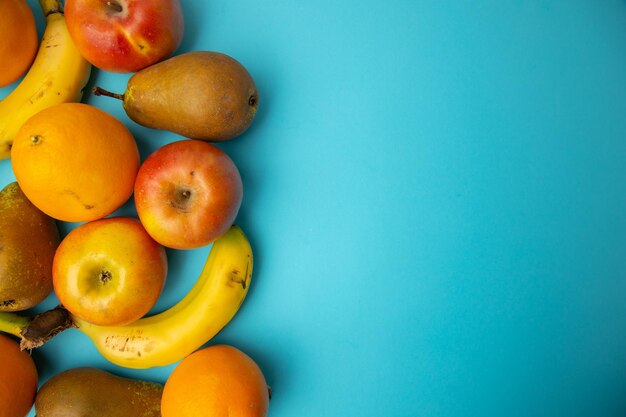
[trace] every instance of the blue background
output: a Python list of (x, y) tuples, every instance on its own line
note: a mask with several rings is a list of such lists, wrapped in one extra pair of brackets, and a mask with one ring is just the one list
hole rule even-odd
[[(626, 411), (626, 0), (330, 1), (220, 1), (182, 0), (187, 26), (180, 52), (209, 49), (224, 52), (243, 62), (255, 79), (261, 95), (259, 112), (253, 125), (242, 137), (220, 145), (237, 163), (244, 181), (244, 201), (237, 221), (251, 238), (256, 258), (254, 280), (248, 298), (232, 322), (212, 342), (236, 345), (259, 363), (275, 393), (269, 409), (271, 417), (296, 416), (619, 416)], [(174, 366), (141, 371), (118, 368), (105, 361), (82, 334), (70, 329), (33, 354), (44, 381), (56, 372), (78, 366), (97, 366), (124, 376), (164, 381)], [(171, 273), (155, 312), (174, 304), (194, 284), (209, 248), (190, 251), (168, 251)], [(105, 109), (125, 122), (137, 139), (143, 157), (178, 136), (137, 126), (125, 116), (119, 101), (87, 94), (84, 101)], [(122, 93), (129, 75), (94, 72), (91, 83)], [(1, 161), (0, 170), (3, 185), (13, 179), (9, 161)], [(52, 295), (36, 311), (56, 305)], [(134, 214), (132, 200), (119, 213)]]

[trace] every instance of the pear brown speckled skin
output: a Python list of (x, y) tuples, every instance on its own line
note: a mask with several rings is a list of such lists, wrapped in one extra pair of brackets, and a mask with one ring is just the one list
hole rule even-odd
[(102, 416), (111, 417), (161, 417), (161, 400), (163, 388), (162, 384), (130, 379), (117, 376), (97, 368), (85, 367), (71, 369), (57, 374), (44, 383), (37, 394), (35, 402), (35, 409), (37, 417), (98, 417)]
[(133, 75), (129, 80), (123, 100), (125, 111), (131, 119), (140, 124), (148, 127), (170, 131), (189, 138), (210, 141), (223, 141), (231, 139), (241, 134), (248, 128), (255, 116), (258, 105), (258, 94), (254, 81), (246, 69), (236, 60), (222, 53), (203, 51), (196, 51), (179, 55), (146, 68)]
[(20, 311), (33, 307), (47, 297), (52, 290), (52, 266), (54, 254), (60, 242), (60, 236), (55, 220), (43, 213), (30, 202), (20, 188), (17, 182), (12, 182), (0, 191), (0, 311)]

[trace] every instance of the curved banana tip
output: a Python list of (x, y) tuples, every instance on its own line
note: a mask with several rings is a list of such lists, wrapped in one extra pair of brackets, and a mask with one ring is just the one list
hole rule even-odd
[(244, 233), (242, 228), (239, 226), (235, 224), (233, 224), (230, 228), (229, 230), (231, 230), (235, 232), (237, 232), (245, 236), (245, 233)]
[(233, 224), (225, 233), (216, 239), (214, 243), (217, 243), (221, 241), (225, 241), (230, 239), (231, 238), (235, 238), (237, 237), (245, 239), (245, 241), (249, 243), (248, 237), (241, 227), (235, 224)]
[(51, 14), (56, 13), (63, 13), (63, 5), (62, 5), (60, 0), (39, 0), (40, 5), (46, 17)]

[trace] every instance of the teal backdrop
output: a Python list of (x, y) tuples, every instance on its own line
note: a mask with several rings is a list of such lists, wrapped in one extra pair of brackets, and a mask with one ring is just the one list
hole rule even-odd
[[(386, 2), (365, 0), (269, 1), (182, 0), (187, 32), (178, 51), (210, 50), (228, 53), (249, 68), (261, 93), (257, 119), (244, 135), (220, 146), (235, 160), (244, 180), (244, 201), (237, 220), (252, 240), (256, 263), (251, 290), (236, 318), (208, 344), (225, 343), (239, 347), (257, 361), (273, 389), (270, 417), (358, 416), (363, 417), (626, 416), (626, 0), (399, 0)], [(93, 365), (124, 376), (164, 382), (175, 365), (139, 371), (117, 367), (104, 360), (82, 333), (70, 329), (33, 354), (43, 382), (61, 370)], [(170, 270), (165, 290), (152, 312), (170, 307), (190, 289), (203, 266), (209, 247), (190, 251), (168, 251)], [(134, 134), (143, 157), (180, 136), (139, 126), (126, 117), (119, 101), (86, 93), (84, 100), (120, 118)], [(129, 75), (94, 71), (90, 84), (122, 93)], [(0, 161), (2, 186), (14, 179), (9, 160)], [(132, 199), (115, 214), (135, 215)], [(43, 18), (35, 0), (27, 0), (36, 11), (41, 34)], [(33, 312), (56, 305), (53, 294)], [(64, 234), (75, 225), (61, 224)], [(14, 86), (0, 90), (4, 97)]]

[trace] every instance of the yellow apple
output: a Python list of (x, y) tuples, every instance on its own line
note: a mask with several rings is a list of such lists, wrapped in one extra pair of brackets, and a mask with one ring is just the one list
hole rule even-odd
[(150, 237), (138, 220), (128, 217), (111, 217), (83, 224), (71, 231), (62, 241), (55, 254), (53, 264), (53, 283), (56, 294), (60, 301), (71, 314), (91, 323), (101, 325), (121, 325), (128, 324), (142, 317), (153, 307), (162, 291), (167, 273), (167, 261), (165, 249)]

